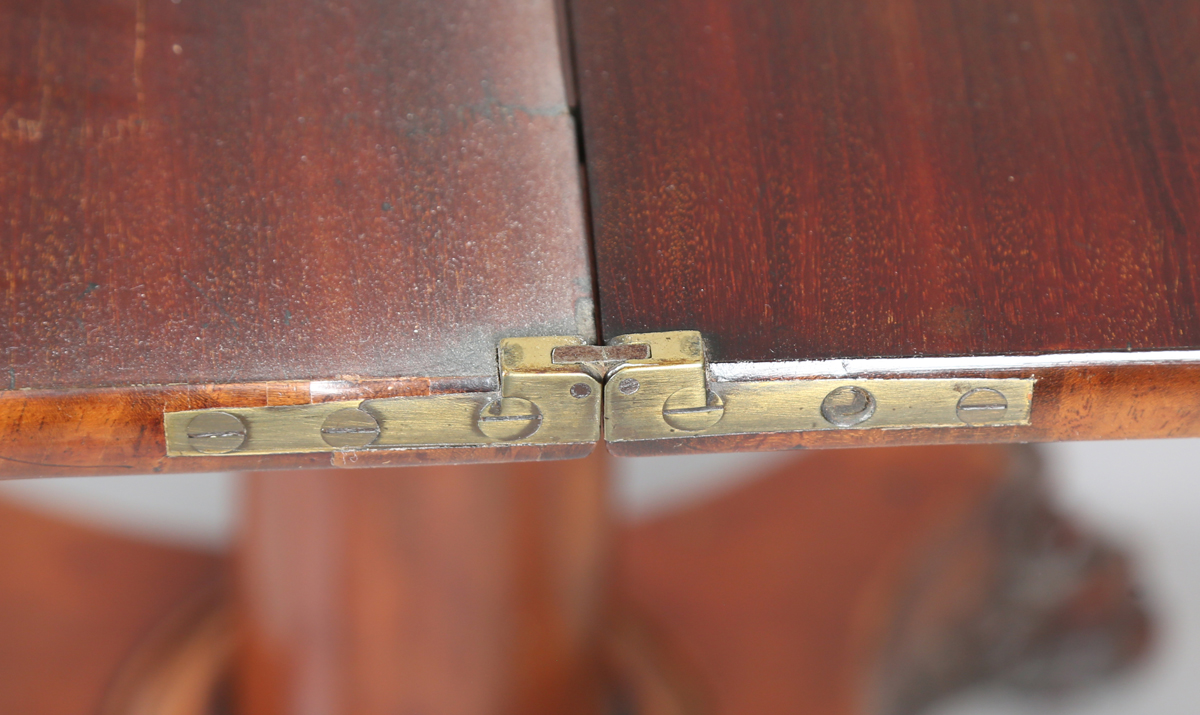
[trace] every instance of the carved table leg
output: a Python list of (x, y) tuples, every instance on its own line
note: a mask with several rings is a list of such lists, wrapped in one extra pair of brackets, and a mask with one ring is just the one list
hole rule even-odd
[(727, 495), (624, 531), (617, 552), (617, 616), (608, 650), (641, 715), (804, 713), (819, 715), (899, 714), (916, 712), (944, 694), (981, 679), (1004, 677), (1032, 684), (1069, 685), (1124, 664), (1145, 648), (1147, 620), (1132, 596), (1125, 560), (1098, 540), (1079, 533), (1051, 509), (1029, 450), (975, 446), (817, 451)]
[(196, 625), (219, 620), (224, 564), (212, 555), (115, 534), (59, 516), (40, 513), (0, 500), (0, 713), (16, 715), (198, 715), (206, 710), (228, 653), (228, 641), (219, 634), (205, 640), (205, 652), (189, 660), (190, 680), (200, 679), (201, 689), (189, 692), (189, 707), (166, 710), (143, 706), (151, 700), (158, 704), (176, 700), (174, 693), (162, 699), (148, 692), (166, 679), (180, 683), (167, 672), (180, 663), (178, 644), (197, 632)]

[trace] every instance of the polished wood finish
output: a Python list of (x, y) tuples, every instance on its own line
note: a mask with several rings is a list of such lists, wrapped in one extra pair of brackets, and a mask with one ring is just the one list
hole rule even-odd
[(558, 463), (257, 474), (249, 481), (238, 553), (238, 603), (243, 636), (238, 688), (242, 712), (266, 715), (319, 712), (326, 715), (425, 712), (452, 714), (510, 713), (558, 715), (599, 713), (600, 697), (597, 662), (607, 530), (606, 487), (601, 461), (597, 459)]
[(204, 604), (217, 597), (224, 578), (224, 565), (215, 555), (128, 538), (0, 501), (0, 650), (0, 712), (26, 715), (133, 714), (118, 707), (139, 689), (120, 687), (131, 677), (130, 668), (147, 648), (164, 642)]
[[(0, 397), (3, 475), (328, 465), (331, 457), (165, 462), (161, 444), (161, 410), (195, 407), (197, 393), (264, 392), (283, 381), (433, 378), (432, 391), (495, 389), (497, 340), (512, 335), (596, 335), (573, 120), (567, 109), (555, 3), (354, 0), (335, 7), (305, 0), (234, 2), (3, 0), (0, 5), (0, 261)], [(384, 463), (544, 457), (556, 451), (519, 448), (373, 456)]]
[(1058, 0), (753, 0), (742, 2), (572, 0), (575, 49), (598, 268), (603, 335), (682, 329), (701, 330), (720, 361), (933, 355), (969, 355), (1200, 347), (1200, 5), (1190, 0), (1069, 2)]
[(567, 110), (553, 3), (355, 0), (336, 6), (302, 0), (187, 2), (124, 0), (99, 4), (85, 0), (6, 0), (0, 4), (0, 117), (0, 209), (3, 253), (0, 336), (6, 389), (365, 377), (494, 375), (496, 340), (503, 335), (592, 333), (591, 291), (572, 121)]
[(609, 647), (639, 712), (645, 715), (804, 713), (819, 715), (907, 715), (968, 684), (1024, 672), (1023, 684), (1063, 688), (1119, 667), (1144, 651), (1147, 640), (1146, 616), (1130, 590), (1130, 572), (1124, 559), (1093, 537), (1078, 532), (1053, 511), (1026, 450), (975, 446), (812, 453), (732, 492), (623, 531), (616, 552), (617, 611)]

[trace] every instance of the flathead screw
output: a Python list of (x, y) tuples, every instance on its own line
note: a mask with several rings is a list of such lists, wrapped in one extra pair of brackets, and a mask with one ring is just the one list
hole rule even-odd
[(677, 429), (690, 432), (701, 431), (717, 423), (723, 417), (724, 409), (723, 401), (717, 394), (694, 388), (684, 388), (671, 395), (665, 402), (662, 410), (664, 422)]
[(523, 398), (509, 397), (491, 400), (482, 407), (477, 417), (477, 426), (482, 433), (491, 438), (500, 441), (510, 441), (529, 437), (539, 429), (542, 421), (542, 414), (536, 404)]
[(356, 408), (348, 408), (335, 411), (327, 417), (321, 429), (322, 439), (331, 446), (340, 448), (349, 447), (364, 447), (377, 439), (380, 433), (380, 427), (376, 419), (363, 410)]
[(868, 420), (874, 413), (876, 409), (876, 402), (874, 397), (868, 390), (855, 386), (842, 386), (831, 391), (824, 399), (820, 408), (822, 416), (830, 423), (840, 427), (850, 427)]
[(1002, 419), (1008, 407), (1007, 398), (999, 391), (989, 388), (976, 388), (965, 393), (958, 401), (956, 411), (959, 418), (964, 422), (970, 424), (981, 424)]
[(207, 454), (224, 454), (240, 448), (245, 441), (247, 434), (246, 425), (235, 415), (224, 412), (207, 412), (198, 415), (189, 422), (186, 432), (188, 443), (195, 451)]

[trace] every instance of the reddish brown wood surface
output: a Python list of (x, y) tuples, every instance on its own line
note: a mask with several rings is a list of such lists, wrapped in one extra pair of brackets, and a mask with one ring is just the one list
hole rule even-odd
[(332, 4), (307, 0), (112, 0), (0, 1), (0, 390), (398, 376), (495, 376), (495, 341), (502, 335), (593, 334), (591, 287), (572, 121), (567, 111), (553, 2), (354, 0)]
[(1035, 474), (1009, 448), (973, 446), (813, 453), (726, 495), (624, 531), (616, 553), (619, 619), (610, 632), (619, 670), (627, 675), (639, 712), (647, 715), (777, 713), (910, 715), (964, 685), (1023, 672), (1025, 683), (1061, 688), (1124, 664), (1146, 648), (1146, 615), (1130, 592), (1130, 568), (1121, 556), (1093, 537), (1078, 532), (1053, 510)]
[[(347, 455), (213, 460), (165, 460), (161, 412), (192, 407), (307, 402), (307, 380), (407, 378), (404, 394), (495, 389), (497, 340), (504, 335), (595, 335), (591, 280), (572, 120), (567, 109), (555, 6), (551, 3), (350, 0), (336, 5), (296, 0), (236, 2), (0, 0), (0, 435), (0, 477), (328, 465)], [(580, 450), (515, 448), (395, 452), (354, 458), (354, 464), (474, 461), (579, 456)]]
[(1199, 347), (1200, 329), (1200, 4), (1187, 0), (932, 0), (752, 0), (744, 2), (572, 0), (574, 37), (598, 268), (603, 335), (690, 328), (705, 332), (719, 361), (875, 356), (954, 355)]
[(144, 542), (0, 502), (0, 712), (27, 715), (79, 715), (83, 713), (117, 713), (103, 708), (121, 694), (113, 689), (123, 681), (128, 664), (147, 646), (161, 640), (164, 625), (186, 618), (201, 597), (213, 594), (223, 576), (224, 566), (214, 555)]
[(256, 715), (420, 713), (497, 713), (563, 715), (599, 712), (598, 634), (607, 538), (606, 483), (599, 459), (558, 463), (258, 474), (250, 480), (237, 568), (242, 643), (239, 689), (242, 711)]

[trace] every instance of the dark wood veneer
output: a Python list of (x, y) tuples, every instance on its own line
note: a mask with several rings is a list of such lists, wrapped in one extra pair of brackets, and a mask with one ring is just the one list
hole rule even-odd
[(504, 335), (593, 333), (592, 293), (573, 127), (566, 105), (554, 5), (487, 1), (355, 0), (334, 4), (304, 0), (112, 0), (0, 0), (0, 389), (53, 388), (367, 377), (495, 375), (495, 341)]
[[(308, 380), (341, 380), (360, 387), (372, 379), (395, 378), (415, 395), (440, 391), (428, 378), (452, 378), (484, 390), (497, 381), (495, 349), (502, 336), (560, 334), (595, 338), (595, 316), (573, 121), (568, 113), (555, 12), (552, 3), (354, 0), (334, 5), (306, 0), (113, 0), (0, 0), (0, 442), (0, 476), (340, 465), (349, 455), (168, 460), (163, 449), (162, 411), (308, 398)], [(353, 454), (353, 465), (580, 456), (587, 448), (498, 448)]]
[(745, 2), (573, 0), (574, 34), (605, 337), (634, 332), (697, 328), (709, 338), (719, 361), (881, 356), (961, 355), (1199, 347), (1200, 339), (1200, 4), (1190, 0), (1069, 2), (1064, 0), (753, 0)]

